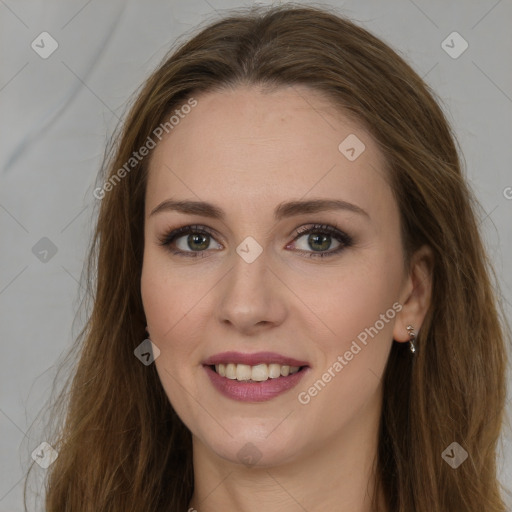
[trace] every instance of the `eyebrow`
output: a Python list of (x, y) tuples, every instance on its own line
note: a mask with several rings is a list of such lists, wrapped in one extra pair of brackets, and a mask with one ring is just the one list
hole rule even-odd
[[(342, 200), (334, 199), (314, 199), (310, 200), (294, 201), (280, 203), (274, 210), (274, 219), (278, 220), (302, 214), (315, 213), (323, 211), (345, 210), (366, 216), (370, 220), (369, 214), (357, 205)], [(162, 202), (151, 211), (150, 216), (163, 212), (172, 211), (208, 217), (215, 219), (224, 220), (225, 216), (225, 212), (220, 208), (208, 202), (185, 200), (178, 201), (169, 199)]]

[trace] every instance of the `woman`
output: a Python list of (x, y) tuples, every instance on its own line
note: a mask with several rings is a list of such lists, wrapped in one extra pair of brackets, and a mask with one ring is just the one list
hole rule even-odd
[(65, 424), (51, 444), (60, 454), (48, 471), (46, 511), (296, 511), (505, 511), (496, 472), (496, 448), (504, 415), (506, 351), (491, 271), (477, 228), (475, 200), (464, 179), (452, 133), (430, 90), (414, 71), (384, 43), (356, 25), (323, 9), (284, 7), (230, 16), (205, 28), (163, 62), (140, 90), (94, 195), (102, 201), (89, 261), (89, 275), (95, 277), (94, 308), (80, 339), (83, 344), (69, 394)]

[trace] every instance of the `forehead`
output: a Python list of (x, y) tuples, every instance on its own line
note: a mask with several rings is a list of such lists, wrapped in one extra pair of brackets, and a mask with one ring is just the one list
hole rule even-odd
[(196, 96), (197, 104), (154, 149), (149, 170), (147, 197), (147, 210), (171, 195), (183, 198), (208, 200), (215, 203), (234, 204), (258, 211), (262, 198), (276, 204), (283, 200), (309, 195), (349, 199), (369, 204), (368, 195), (375, 202), (391, 200), (384, 170), (385, 162), (370, 134), (359, 124), (347, 117), (319, 92), (303, 86), (288, 87), (266, 92), (255, 86), (245, 86)]

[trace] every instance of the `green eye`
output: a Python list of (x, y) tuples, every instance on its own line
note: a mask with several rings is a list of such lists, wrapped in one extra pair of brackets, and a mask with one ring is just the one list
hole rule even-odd
[[(339, 253), (346, 248), (351, 246), (353, 242), (351, 237), (334, 226), (322, 224), (317, 224), (310, 226), (302, 227), (296, 230), (293, 243), (307, 234), (306, 248), (293, 248), (298, 252), (309, 255), (307, 257), (322, 257), (331, 256)], [(159, 240), (161, 246), (166, 246), (173, 255), (189, 257), (205, 257), (206, 252), (210, 249), (211, 241), (215, 241), (213, 232), (210, 228), (200, 225), (188, 225), (170, 231)], [(338, 247), (330, 251), (333, 239), (338, 243)], [(176, 247), (180, 239), (184, 239), (180, 247)], [(222, 249), (222, 245), (216, 242), (218, 246), (215, 250)], [(289, 244), (285, 248), (291, 248)]]

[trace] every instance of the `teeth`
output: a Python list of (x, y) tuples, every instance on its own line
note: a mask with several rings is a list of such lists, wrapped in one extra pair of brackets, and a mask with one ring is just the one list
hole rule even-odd
[(261, 364), (259, 365), (253, 366), (251, 370), (251, 380), (256, 381), (264, 381), (268, 380), (269, 376), (269, 372), (268, 367), (266, 364)]
[(251, 368), (249, 365), (239, 364), (237, 365), (236, 366), (236, 379), (239, 381), (244, 381), (251, 380)]
[(299, 372), (299, 367), (296, 366), (282, 365), (274, 363), (270, 364), (260, 364), (253, 366), (242, 364), (237, 364), (230, 363), (215, 365), (215, 371), (221, 376), (232, 380), (245, 381), (252, 381), (261, 382), (270, 379), (278, 378), (281, 376), (287, 377), (286, 376)]
[[(227, 364), (226, 367), (226, 371), (225, 369), (226, 374), (225, 376), (230, 379), (235, 380), (236, 378), (236, 365), (234, 364)], [(217, 367), (216, 365), (216, 369), (217, 371)]]
[(281, 365), (277, 364), (269, 364), (268, 366), (268, 370), (269, 378), (277, 378), (281, 376)]

